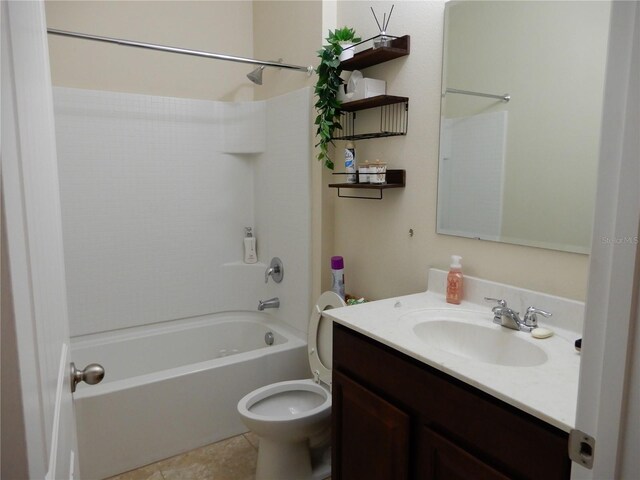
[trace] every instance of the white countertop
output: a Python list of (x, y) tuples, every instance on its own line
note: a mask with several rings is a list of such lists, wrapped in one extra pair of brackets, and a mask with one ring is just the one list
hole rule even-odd
[[(493, 323), (493, 316), (490, 305), (481, 305), (465, 301), (459, 306), (448, 304), (441, 293), (426, 292), (324, 311), (323, 313), (338, 323), (380, 342), (430, 366), (450, 375), (567, 432), (574, 428), (577, 398), (580, 356), (575, 350), (573, 344), (578, 335), (539, 318), (540, 326), (552, 329), (555, 334), (548, 339), (535, 339), (528, 333), (511, 330)], [(452, 312), (459, 312), (466, 322), (496, 329), (504, 329), (544, 350), (548, 358), (546, 362), (536, 366), (504, 366), (472, 360), (427, 345), (414, 335), (410, 326), (412, 316), (407, 314), (427, 309), (447, 309)]]

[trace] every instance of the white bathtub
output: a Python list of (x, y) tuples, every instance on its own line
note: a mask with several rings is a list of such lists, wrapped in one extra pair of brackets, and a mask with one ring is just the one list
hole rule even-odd
[[(96, 361), (104, 366), (106, 374), (102, 383), (94, 386), (80, 384), (74, 396), (77, 422), (81, 479), (94, 479), (108, 477), (219, 440), (247, 431), (236, 412), (238, 399), (254, 389), (274, 382), (310, 377), (305, 343), (288, 327), (273, 320), (270, 315), (253, 312), (233, 312), (114, 332), (78, 337), (72, 340), (72, 357), (78, 369)], [(264, 336), (269, 331), (273, 332), (276, 341), (270, 346), (266, 345)]]

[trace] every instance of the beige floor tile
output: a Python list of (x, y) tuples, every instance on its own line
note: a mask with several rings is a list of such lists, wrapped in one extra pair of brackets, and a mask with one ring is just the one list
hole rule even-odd
[[(254, 480), (257, 457), (258, 436), (251, 432), (248, 433), (199, 448), (178, 456), (172, 457), (144, 467), (112, 477), (106, 480), (240, 480)], [(329, 476), (326, 480), (330, 480)]]
[(250, 442), (253, 447), (257, 449), (258, 448), (259, 438), (255, 433), (251, 432), (246, 432), (248, 433), (243, 434), (248, 441)]
[(153, 464), (134, 470), (109, 478), (108, 480), (163, 480), (162, 474), (155, 464)]
[(257, 451), (243, 435), (235, 437), (188, 452), (182, 455), (158, 462), (157, 466), (165, 480), (250, 480), (254, 478), (257, 458)]

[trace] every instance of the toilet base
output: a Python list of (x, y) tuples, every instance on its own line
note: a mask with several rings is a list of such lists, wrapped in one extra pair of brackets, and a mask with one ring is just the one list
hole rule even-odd
[(255, 480), (295, 480), (312, 479), (312, 474), (311, 461), (308, 443), (307, 439), (301, 441), (291, 442), (287, 442), (277, 441), (272, 439), (260, 437), (259, 441), (257, 466)]
[(312, 471), (311, 480), (325, 480), (331, 476), (331, 451), (330, 447), (324, 448), (324, 452), (319, 458), (315, 458), (313, 450), (311, 454), (312, 467)]
[(319, 449), (310, 450), (308, 440), (296, 442), (282, 442), (260, 437), (259, 441), (257, 466), (255, 480), (323, 480), (331, 476), (331, 450), (329, 445)]

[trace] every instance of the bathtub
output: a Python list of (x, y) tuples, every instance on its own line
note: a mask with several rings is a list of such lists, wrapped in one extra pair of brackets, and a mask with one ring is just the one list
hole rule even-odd
[[(93, 362), (103, 364), (106, 374), (102, 383), (92, 386), (79, 384), (74, 397), (78, 436), (81, 478), (88, 479), (104, 478), (166, 458), (247, 431), (241, 421), (236, 408), (238, 400), (254, 389), (274, 382), (310, 376), (305, 342), (293, 330), (267, 314), (252, 312), (231, 312), (112, 332), (72, 338), (72, 358), (79, 369)], [(266, 332), (272, 332), (274, 340), (272, 346), (265, 343)]]

